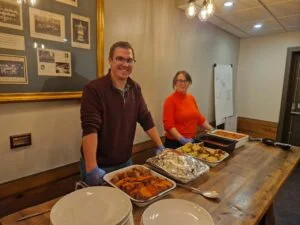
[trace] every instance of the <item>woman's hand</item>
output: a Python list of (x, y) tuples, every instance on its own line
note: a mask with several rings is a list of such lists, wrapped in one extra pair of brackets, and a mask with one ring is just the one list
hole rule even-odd
[(186, 138), (182, 137), (179, 139), (179, 142), (183, 145), (185, 145), (187, 143), (194, 143), (194, 139), (190, 138)]

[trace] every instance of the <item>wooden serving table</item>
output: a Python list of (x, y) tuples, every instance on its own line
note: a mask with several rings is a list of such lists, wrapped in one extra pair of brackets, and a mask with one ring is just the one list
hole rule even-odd
[[(248, 142), (245, 146), (235, 150), (233, 154), (223, 162), (210, 170), (208, 174), (188, 184), (203, 190), (215, 190), (220, 192), (222, 197), (220, 201), (214, 201), (206, 199), (199, 195), (182, 188), (178, 187), (167, 195), (163, 199), (175, 198), (188, 200), (198, 204), (205, 209), (212, 215), (215, 225), (253, 225), (258, 224), (260, 220), (270, 207), (276, 194), (297, 164), (300, 158), (300, 148), (295, 147), (290, 151), (284, 151), (278, 148), (267, 146), (261, 143)], [(1, 219), (2, 225), (9, 225), (13, 224), (24, 225), (49, 225), (49, 211), (59, 198), (48, 202), (22, 210)], [(139, 225), (142, 214), (146, 208), (135, 207), (133, 212), (135, 225)], [(42, 214), (16, 222), (19, 219), (25, 216), (34, 214), (39, 213)]]

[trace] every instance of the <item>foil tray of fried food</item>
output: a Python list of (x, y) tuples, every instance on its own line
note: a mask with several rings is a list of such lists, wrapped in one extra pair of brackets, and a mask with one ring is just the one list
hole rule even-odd
[(191, 181), (208, 172), (210, 168), (205, 164), (198, 160), (192, 157), (185, 155), (178, 151), (174, 150), (165, 150), (157, 156), (150, 158), (145, 162), (152, 166), (155, 170), (183, 183), (186, 183)]
[(169, 179), (144, 166), (140, 165), (134, 165), (114, 171), (105, 175), (104, 180), (111, 185), (117, 188), (126, 193), (131, 200), (137, 205), (141, 207), (147, 205), (161, 197), (165, 195), (170, 191), (176, 187), (176, 183)]
[(193, 157), (200, 160), (213, 166), (219, 163), (229, 156), (230, 155), (226, 152), (222, 150), (218, 149), (214, 149), (206, 147), (205, 147), (203, 143), (188, 143), (183, 146), (177, 149), (178, 150), (183, 153)]

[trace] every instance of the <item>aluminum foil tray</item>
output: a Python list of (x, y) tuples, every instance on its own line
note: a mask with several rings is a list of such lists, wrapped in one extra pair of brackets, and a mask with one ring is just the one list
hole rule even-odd
[(152, 166), (154, 170), (157, 170), (157, 172), (162, 173), (174, 179), (183, 183), (187, 183), (195, 179), (209, 171), (209, 166), (194, 158), (183, 154), (181, 152), (174, 150), (165, 150), (160, 154), (147, 160), (146, 163)]

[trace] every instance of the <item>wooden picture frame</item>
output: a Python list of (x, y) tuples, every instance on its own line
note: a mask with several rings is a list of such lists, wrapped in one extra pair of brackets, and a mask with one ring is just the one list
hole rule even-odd
[[(75, 14), (87, 17), (91, 15), (86, 13), (87, 8), (84, 4), (84, 0), (76, 0), (77, 7), (55, 1), (58, 4), (62, 5), (60, 8), (66, 7), (66, 13), (59, 11), (49, 10), (46, 5), (40, 6), (47, 3), (47, 1), (40, 1), (36, 8), (52, 12), (58, 14), (64, 14), (66, 22), (65, 28), (66, 28), (67, 47), (62, 43), (53, 41), (40, 39), (35, 37), (30, 37), (30, 33), (29, 18), (23, 18), (23, 31), (17, 28), (13, 29), (2, 26), (0, 32), (4, 37), (13, 34), (18, 40), (18, 35), (24, 36), (26, 49), (30, 44), (39, 46), (36, 48), (44, 47), (42, 43), (46, 42), (45, 48), (52, 48), (61, 51), (68, 51), (72, 52), (72, 60), (81, 61), (82, 52), (87, 55), (92, 59), (91, 65), (95, 66), (92, 73), (88, 72), (85, 74), (83, 71), (79, 76), (90, 76), (85, 78), (86, 82), (101, 76), (104, 71), (104, 62), (103, 58), (104, 54), (103, 30), (104, 20), (104, 0), (94, 0), (97, 7), (95, 18), (91, 18), (90, 27), (91, 25), (91, 30), (94, 29), (94, 39), (96, 43), (93, 43), (93, 39), (91, 39), (91, 49), (77, 48), (71, 47), (71, 32), (70, 25), (71, 13), (74, 13), (73, 9), (76, 9)], [(73, 87), (66, 82), (62, 86), (61, 81), (64, 82), (69, 77), (57, 77), (51, 84), (51, 88), (42, 90), (26, 91), (19, 91), (27, 88), (26, 85), (18, 84), (19, 86), (15, 84), (0, 84), (0, 103), (9, 102), (37, 101), (50, 100), (75, 99), (81, 98), (83, 86), (79, 86)], [(27, 74), (29, 82), (34, 87), (34, 81), (32, 81), (31, 77), (35, 77), (35, 79), (43, 80), (45, 76), (38, 78), (36, 58), (34, 60), (32, 56), (36, 57), (37, 53), (36, 50), (30, 55), (26, 55), (27, 50), (22, 50), (22, 46), (20, 49), (15, 48), (15, 50), (9, 49), (1, 49), (0, 54), (23, 56), (27, 58)], [(21, 11), (25, 11), (29, 9), (30, 6), (22, 6)], [(78, 69), (85, 66), (80, 65), (72, 65), (72, 66)], [(81, 5), (84, 10), (82, 14), (80, 13)], [(50, 6), (53, 2), (52, 0), (48, 0)], [(5, 2), (10, 0), (0, 0)], [(56, 90), (56, 83), (58, 88)], [(84, 68), (81, 70), (85, 71)]]

